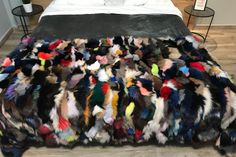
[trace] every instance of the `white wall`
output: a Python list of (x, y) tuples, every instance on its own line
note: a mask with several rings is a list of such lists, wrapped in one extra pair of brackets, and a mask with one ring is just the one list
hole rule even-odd
[[(207, 6), (215, 10), (215, 15), (213, 23), (213, 25), (236, 25), (236, 6), (236, 0), (208, 0)], [(205, 20), (201, 18), (199, 18), (197, 24), (200, 25), (208, 24), (209, 22), (209, 20)]]
[(11, 22), (12, 26), (16, 27), (18, 24), (19, 19), (12, 15), (12, 14), (11, 10), (17, 6), (18, 6), (22, 4), (21, 0), (2, 0), (4, 4), (8, 15)]
[(17, 27), (19, 24), (19, 19), (16, 17), (12, 15), (12, 8), (13, 8), (22, 4), (21, 0), (0, 0), (0, 40), (1, 42), (3, 38), (9, 30), (13, 27)]
[(3, 0), (0, 0), (0, 42), (2, 39), (3, 38), (10, 28), (12, 28), (12, 24), (7, 11), (5, 7), (5, 3), (4, 5)]

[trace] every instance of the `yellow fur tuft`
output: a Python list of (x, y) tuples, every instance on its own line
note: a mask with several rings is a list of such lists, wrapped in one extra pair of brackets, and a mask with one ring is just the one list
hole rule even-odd
[(115, 92), (113, 93), (112, 104), (113, 118), (115, 119), (117, 115), (117, 109), (118, 101), (119, 97), (117, 92)]

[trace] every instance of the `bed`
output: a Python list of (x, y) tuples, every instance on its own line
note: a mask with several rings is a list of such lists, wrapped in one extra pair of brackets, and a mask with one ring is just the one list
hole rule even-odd
[(175, 38), (183, 36), (191, 35), (188, 29), (183, 22), (181, 13), (173, 4), (170, 0), (157, 0), (153, 6), (151, 1), (143, 6), (133, 6), (129, 5), (125, 6), (89, 6), (80, 6), (80, 4), (68, 5), (52, 2), (42, 15), (40, 19), (38, 27), (34, 31), (32, 35), (33, 36), (41, 39), (46, 37), (53, 38), (70, 38), (70, 39), (78, 37), (91, 38), (97, 38), (110, 36), (123, 35), (141, 36), (158, 37), (167, 37), (167, 36)]
[[(205, 48), (193, 38), (182, 20), (182, 16), (179, 10), (174, 6), (170, 0), (127, 0), (128, 5), (108, 4), (104, 6), (104, 0), (96, 0), (96, 6), (91, 6), (91, 1), (72, 0), (68, 1), (62, 0), (54, 0), (41, 16), (38, 27), (34, 30), (31, 36), (23, 39), (19, 45), (4, 59), (1, 68), (0, 79), (1, 99), (0, 116), (0, 128), (1, 150), (5, 156), (20, 157), (26, 149), (32, 146), (65, 147), (72, 148), (78, 145), (118, 145), (129, 144), (136, 145), (177, 143), (178, 144), (188, 144), (199, 147), (208, 142), (215, 145), (223, 153), (223, 147), (234, 144), (236, 140), (236, 87), (227, 74), (211, 56)], [(73, 1), (80, 1), (79, 5)], [(107, 0), (107, 2), (116, 2)]]

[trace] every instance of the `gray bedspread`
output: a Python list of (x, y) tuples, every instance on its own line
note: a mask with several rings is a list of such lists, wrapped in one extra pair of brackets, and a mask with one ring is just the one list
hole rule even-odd
[(190, 34), (190, 32), (183, 22), (181, 18), (175, 15), (132, 15), (110, 14), (87, 14), (85, 15), (62, 15), (46, 16), (42, 18), (37, 28), (33, 31), (32, 36), (38, 39), (43, 39), (47, 38), (52, 39), (60, 38), (67, 39), (72, 39), (77, 37), (86, 38), (97, 38), (113, 36), (120, 35), (127, 35), (144, 37), (164, 37), (168, 36), (176, 38), (177, 37), (188, 35)]

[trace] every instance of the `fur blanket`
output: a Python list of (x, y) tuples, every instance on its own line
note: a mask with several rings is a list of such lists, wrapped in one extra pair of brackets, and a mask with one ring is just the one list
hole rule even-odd
[(26, 38), (7, 56), (2, 64), (0, 76), (1, 99), (0, 110), (0, 132), (1, 144), (3, 153), (21, 154), (28, 146), (67, 146), (71, 147), (78, 143), (86, 144), (95, 142), (103, 144), (144, 143), (151, 141), (162, 144), (171, 141), (179, 143), (192, 143), (214, 141), (217, 147), (233, 144), (236, 138), (236, 88), (228, 76), (212, 58), (204, 48), (200, 48), (198, 43), (191, 37), (186, 37), (175, 39), (136, 38), (129, 36), (117, 36), (112, 38), (94, 39), (76, 39), (72, 41), (58, 39), (54, 41), (41, 40), (37, 42), (31, 38)]

